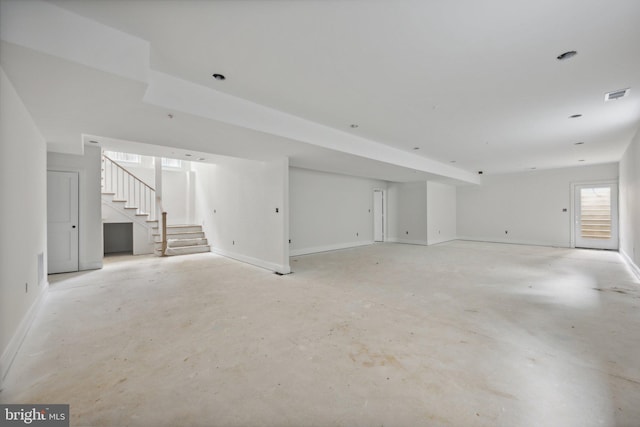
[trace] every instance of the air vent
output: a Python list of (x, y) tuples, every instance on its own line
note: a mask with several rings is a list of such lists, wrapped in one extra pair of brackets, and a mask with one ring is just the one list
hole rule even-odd
[(627, 89), (623, 89), (611, 92), (605, 94), (605, 102), (613, 100), (616, 100), (625, 97), (629, 94), (630, 90), (630, 88), (625, 88)]

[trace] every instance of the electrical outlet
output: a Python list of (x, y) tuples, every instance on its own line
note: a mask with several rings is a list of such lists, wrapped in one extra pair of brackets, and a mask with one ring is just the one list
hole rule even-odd
[(235, 241), (232, 241), (232, 245), (235, 245)]
[(508, 230), (505, 230), (505, 234), (508, 234)]
[(279, 208), (275, 208), (275, 212), (278, 213), (279, 213)]
[(406, 231), (406, 235), (410, 234), (408, 233), (410, 232)]
[(25, 283), (25, 293), (28, 293), (28, 283)]

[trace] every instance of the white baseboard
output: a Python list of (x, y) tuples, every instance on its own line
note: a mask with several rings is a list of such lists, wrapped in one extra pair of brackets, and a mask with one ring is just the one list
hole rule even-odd
[(634, 263), (630, 256), (625, 252), (621, 249), (619, 252), (637, 278), (640, 279), (640, 267)]
[(39, 294), (29, 309), (23, 317), (18, 327), (0, 358), (0, 390), (2, 387), (2, 383), (12, 364), (41, 306), (48, 296), (49, 283), (45, 281)]
[(488, 238), (468, 237), (464, 236), (460, 236), (455, 240), (480, 242), (491, 243), (514, 244), (519, 245), (540, 246), (547, 247), (566, 248), (570, 248), (570, 245), (566, 242), (546, 242), (538, 241), (516, 240), (510, 239)]
[(218, 248), (211, 247), (211, 252), (246, 263), (269, 270), (275, 272), (283, 274), (287, 274), (291, 273), (290, 265), (281, 265), (256, 258), (233, 252), (228, 251)]
[(80, 262), (79, 269), (78, 271), (92, 270), (101, 269), (103, 268), (103, 264), (102, 260), (98, 260), (100, 261)]
[(424, 240), (412, 240), (406, 239), (392, 238), (388, 238), (386, 241), (388, 242), (405, 244), (420, 245), (426, 246), (428, 241)]
[(362, 241), (358, 242), (351, 242), (320, 246), (299, 249), (295, 249), (290, 251), (290, 256), (297, 256), (330, 251), (350, 248), (362, 246), (370, 245), (374, 243), (374, 241)]
[(429, 246), (449, 242), (456, 240), (459, 240), (456, 238), (446, 238), (442, 239), (439, 239), (427, 242)]

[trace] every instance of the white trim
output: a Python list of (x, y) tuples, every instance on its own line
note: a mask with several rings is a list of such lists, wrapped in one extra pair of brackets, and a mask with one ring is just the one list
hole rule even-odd
[[(575, 204), (576, 202), (575, 193), (576, 186), (589, 185), (615, 184), (617, 193), (617, 202), (616, 211), (618, 215), (616, 221), (618, 222), (617, 226), (619, 234), (619, 203), (620, 205), (619, 183), (618, 179), (609, 179), (607, 180), (585, 181), (570, 182), (570, 186), (571, 190), (569, 211), (570, 231), (570, 248), (575, 248), (575, 242), (576, 238), (575, 233)], [(618, 235), (618, 247), (620, 244), (620, 239)]]
[(388, 242), (404, 244), (408, 244), (419, 245), (427, 246), (428, 245), (426, 240), (414, 240), (404, 239), (394, 238), (391, 238), (387, 239)]
[(9, 370), (37, 314), (48, 295), (49, 283), (45, 280), (42, 289), (29, 309), (22, 319), (19, 325), (0, 358), (0, 388), (2, 388), (2, 382)]
[(492, 238), (483, 238), (473, 237), (459, 236), (454, 240), (489, 243), (512, 244), (520, 245), (539, 246), (547, 247), (566, 248), (572, 248), (565, 242), (545, 242), (539, 241), (517, 240), (498, 239)]
[(275, 272), (283, 274), (288, 274), (292, 272), (289, 266), (285, 266), (270, 262), (256, 258), (237, 253), (228, 251), (222, 249), (211, 247), (211, 252), (215, 253), (219, 255), (233, 259)]
[(81, 262), (79, 265), (79, 271), (95, 270), (104, 268), (103, 267), (103, 265), (102, 261), (93, 261), (89, 262)]
[(459, 239), (456, 237), (453, 238), (446, 238), (442, 239), (434, 240), (428, 243), (429, 246), (452, 241), (457, 240)]
[(632, 271), (636, 276), (640, 281), (640, 266), (636, 265), (628, 254), (622, 250), (619, 251), (619, 252)]
[(372, 240), (364, 241), (343, 243), (312, 247), (292, 250), (290, 252), (290, 256), (294, 256), (305, 255), (314, 253), (325, 252), (336, 250), (346, 249), (356, 247), (370, 245), (376, 243)]

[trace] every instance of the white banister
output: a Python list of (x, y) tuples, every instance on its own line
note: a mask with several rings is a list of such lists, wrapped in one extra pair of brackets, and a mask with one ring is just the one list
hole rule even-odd
[(122, 166), (107, 156), (103, 154), (102, 159), (103, 164), (102, 171), (102, 191), (108, 193), (114, 193), (114, 200), (122, 200), (126, 201), (126, 207), (133, 207), (137, 208), (136, 213), (142, 215), (147, 214), (149, 220), (159, 220), (156, 208), (156, 190), (134, 175)]

